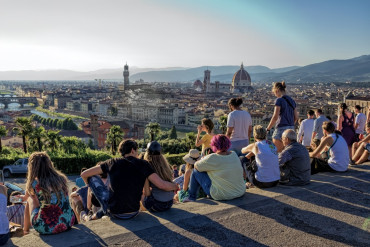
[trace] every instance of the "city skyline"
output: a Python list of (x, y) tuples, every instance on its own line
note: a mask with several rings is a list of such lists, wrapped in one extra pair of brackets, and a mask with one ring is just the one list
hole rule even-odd
[(83, 71), (122, 67), (126, 60), (131, 66), (156, 68), (167, 67), (193, 67), (205, 65), (215, 66), (244, 63), (245, 66), (262, 65), (274, 68), (293, 66), (300, 66), (332, 59), (344, 59), (369, 54), (370, 33), (366, 31), (370, 23), (368, 12), (370, 1), (311, 1), (307, 2), (286, 0), (282, 1), (198, 1), (170, 1), (166, 0), (152, 1), (111, 1), (107, 2), (93, 1), (65, 1), (61, 2), (39, 1), (1, 1), (0, 24), (2, 32), (0, 39), (0, 71), (15, 70), (31, 70), (64, 69)]

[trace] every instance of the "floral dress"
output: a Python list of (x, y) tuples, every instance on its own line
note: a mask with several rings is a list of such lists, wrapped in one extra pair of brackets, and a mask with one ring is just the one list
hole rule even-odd
[(75, 223), (76, 219), (73, 211), (70, 206), (68, 195), (64, 194), (63, 192), (59, 192), (60, 194), (60, 199), (59, 203), (55, 192), (51, 193), (51, 199), (50, 204), (46, 204), (42, 191), (36, 179), (32, 184), (32, 186), (38, 199), (40, 203), (40, 207), (34, 209), (31, 215), (31, 222), (34, 229), (41, 234), (54, 234), (58, 233), (63, 232), (70, 229)]

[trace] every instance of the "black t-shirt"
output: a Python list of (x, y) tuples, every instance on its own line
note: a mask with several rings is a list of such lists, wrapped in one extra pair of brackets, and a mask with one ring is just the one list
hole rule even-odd
[(141, 160), (130, 156), (126, 158), (117, 158), (106, 161), (100, 166), (103, 172), (105, 172), (109, 174), (111, 189), (113, 193), (109, 201), (109, 208), (111, 213), (116, 214), (126, 213), (138, 211), (140, 207), (140, 202), (145, 181), (147, 177), (151, 175), (154, 171), (147, 161)]

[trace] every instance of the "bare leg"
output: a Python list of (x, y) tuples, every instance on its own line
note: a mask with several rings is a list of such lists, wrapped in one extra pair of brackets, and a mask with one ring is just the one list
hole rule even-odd
[(359, 146), (359, 144), (360, 143), (357, 142), (353, 143), (352, 148), (352, 156), (354, 156)]
[(352, 153), (351, 150), (352, 152), (352, 147), (350, 146), (348, 146), (348, 148), (350, 159), (352, 159)]
[(363, 143), (359, 145), (356, 151), (356, 152), (352, 158), (355, 162), (358, 160), (359, 160), (363, 153), (365, 145), (367, 144)]
[(283, 144), (281, 140), (273, 139), (273, 142), (276, 147), (278, 152), (280, 153), (283, 149), (284, 148)]
[(31, 217), (32, 211), (36, 208), (40, 207), (39, 201), (36, 195), (30, 195), (27, 201), (26, 208), (25, 206), (24, 226), (23, 230), (25, 235), (29, 233), (29, 230), (31, 226)]
[(360, 158), (356, 163), (357, 165), (360, 164), (361, 164), (367, 161), (369, 156), (369, 152), (366, 150), (364, 150), (363, 153)]

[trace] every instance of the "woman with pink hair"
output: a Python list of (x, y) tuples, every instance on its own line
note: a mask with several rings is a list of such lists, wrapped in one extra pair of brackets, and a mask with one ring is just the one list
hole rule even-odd
[(230, 200), (244, 195), (246, 189), (243, 177), (243, 170), (238, 155), (233, 151), (228, 151), (231, 145), (231, 143), (228, 137), (224, 135), (215, 135), (211, 141), (211, 147), (214, 153), (206, 156), (202, 159), (196, 162), (191, 177), (190, 182), (189, 197), (183, 200), (184, 202), (195, 201), (199, 188), (201, 187), (207, 195), (216, 200)]

